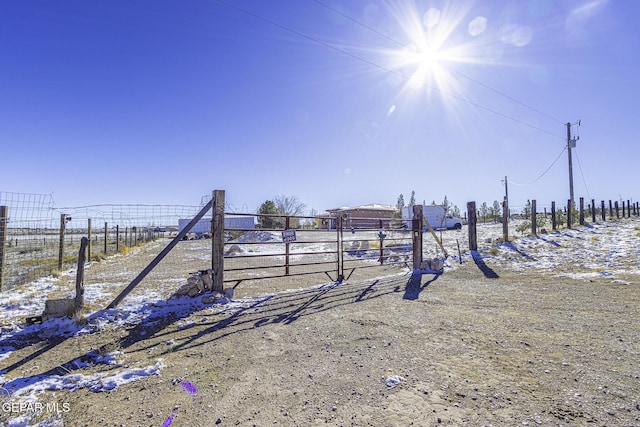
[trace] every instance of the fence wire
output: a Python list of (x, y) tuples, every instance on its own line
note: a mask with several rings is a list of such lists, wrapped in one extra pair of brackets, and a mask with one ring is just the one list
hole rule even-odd
[[(89, 236), (88, 262), (101, 261), (112, 255), (127, 255), (152, 242), (158, 242), (156, 252), (163, 248), (162, 241), (167, 241), (178, 233), (180, 220), (192, 218), (202, 206), (178, 205), (109, 204), (74, 207), (55, 207), (52, 195), (5, 192), (0, 192), (0, 205), (6, 213), (6, 218), (0, 218), (4, 225), (3, 242), (0, 242), (0, 290), (6, 290), (40, 278), (57, 274), (76, 265), (81, 238)], [(175, 260), (175, 271), (181, 261)]]
[(54, 202), (51, 194), (37, 194), (6, 192), (0, 192), (0, 204), (3, 208), (6, 216), (0, 219), (3, 224), (4, 231), (1, 244), (2, 250), (0, 277), (0, 290), (9, 289), (19, 284), (28, 282), (41, 277), (49, 275), (56, 269), (57, 261), (54, 255), (57, 245), (56, 235), (58, 232), (53, 211)]

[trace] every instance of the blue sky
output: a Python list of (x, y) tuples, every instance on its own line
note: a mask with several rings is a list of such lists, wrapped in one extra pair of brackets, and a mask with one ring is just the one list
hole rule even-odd
[(316, 212), (339, 206), (375, 203), (395, 204), (401, 192), (407, 201), (413, 189), (419, 202), (448, 199), (464, 210), (467, 202), (503, 200), (503, 178), (508, 175), (511, 207), (520, 207), (529, 199), (538, 199), (538, 206), (566, 202), (569, 196), (566, 122), (582, 122), (571, 131), (581, 137), (573, 154), (575, 198), (637, 200), (639, 67), (640, 57), (640, 2), (632, 0), (397, 1), (353, 0), (103, 1), (4, 1), (0, 6), (0, 191), (53, 194), (57, 207), (110, 203), (196, 204), (213, 189), (226, 189), (228, 203), (237, 210), (254, 212), (263, 201), (279, 194), (294, 195)]

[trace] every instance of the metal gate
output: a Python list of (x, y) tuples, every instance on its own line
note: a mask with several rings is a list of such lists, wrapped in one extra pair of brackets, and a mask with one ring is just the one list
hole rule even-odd
[(322, 216), (292, 216), (234, 213), (225, 213), (224, 282), (231, 283), (234, 288), (244, 281), (307, 275), (327, 276), (331, 281), (341, 282), (349, 279), (354, 270), (392, 265), (410, 268), (412, 260), (412, 233), (398, 221), (396, 225), (388, 218), (357, 218)]

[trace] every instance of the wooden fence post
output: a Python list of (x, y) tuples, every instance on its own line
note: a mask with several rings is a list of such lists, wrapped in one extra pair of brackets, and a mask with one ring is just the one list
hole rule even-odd
[(82, 237), (81, 242), (78, 258), (76, 281), (75, 311), (77, 313), (83, 308), (84, 302), (84, 266), (86, 258), (86, 249), (90, 240), (86, 237)]
[(477, 230), (476, 226), (477, 222), (476, 209), (476, 201), (467, 202), (468, 222), (469, 246), (470, 251), (477, 251)]
[(119, 225), (116, 225), (116, 253), (119, 253), (119, 237), (120, 239), (119, 232)]
[(605, 202), (603, 199), (601, 202), (601, 213), (602, 221), (606, 221), (606, 213)]
[(567, 228), (570, 229), (572, 228), (572, 212), (572, 203), (571, 199), (568, 199), (567, 208)]
[(537, 235), (537, 203), (535, 199), (534, 199), (532, 200), (531, 201), (531, 225), (532, 235)]
[(92, 221), (90, 217), (88, 220), (87, 240), (88, 238), (87, 249), (87, 258), (90, 263), (91, 259), (91, 249), (92, 245), (91, 241), (92, 237)]
[(584, 225), (585, 224), (584, 205), (584, 197), (580, 197), (579, 202), (579, 210), (580, 208), (579, 215), (579, 221), (580, 225)]
[(58, 270), (62, 270), (63, 265), (64, 249), (64, 242), (66, 222), (66, 214), (62, 213), (60, 219), (59, 242), (58, 265)]
[(413, 270), (421, 269), (421, 265), (423, 260), (423, 205), (413, 205), (412, 232), (413, 237), (412, 241), (413, 259)]
[[(336, 282), (341, 283), (344, 281), (344, 262), (343, 239), (343, 219), (342, 215), (338, 215), (335, 219), (336, 235), (336, 240), (337, 262), (336, 268), (337, 270), (337, 277)], [(331, 221), (330, 219), (328, 227), (330, 227)]]
[(613, 207), (612, 202), (613, 201), (609, 200), (609, 218), (612, 219), (613, 217)]
[[(290, 260), (290, 244), (289, 242), (285, 242), (285, 275), (289, 276), (290, 272), (290, 268), (289, 266)], [(290, 221), (291, 217), (287, 215), (286, 217), (285, 215), (285, 222), (284, 229), (287, 230), (290, 228)]]
[(595, 223), (596, 221), (596, 214), (595, 201), (593, 198), (591, 201), (591, 206), (592, 222)]
[(614, 206), (615, 206), (616, 218), (619, 219), (620, 219), (619, 209), (619, 205), (618, 201), (615, 201)]
[(107, 253), (108, 247), (107, 249), (108, 231), (108, 224), (106, 221), (104, 224), (104, 252), (105, 256)]
[(554, 232), (557, 228), (556, 210), (555, 201), (552, 201), (551, 203), (552, 217), (552, 229)]
[(225, 205), (225, 190), (214, 190), (212, 198), (212, 259), (213, 281), (213, 291), (223, 292), (224, 284), (224, 227)]
[(8, 206), (0, 206), (0, 291), (4, 290), (3, 289), (4, 283), (4, 271), (6, 256), (7, 227), (8, 217)]
[(503, 203), (503, 219), (502, 217), (503, 225), (503, 239), (505, 243), (509, 241), (508, 224), (508, 201), (506, 197), (505, 196)]
[(627, 200), (627, 218), (630, 218), (631, 216), (631, 205), (629, 200)]

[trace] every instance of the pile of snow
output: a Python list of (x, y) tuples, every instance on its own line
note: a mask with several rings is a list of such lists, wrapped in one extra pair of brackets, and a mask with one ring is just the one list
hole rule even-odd
[(391, 375), (386, 378), (385, 383), (388, 388), (394, 388), (399, 385), (406, 380), (402, 377), (397, 375)]
[(256, 242), (268, 242), (282, 238), (274, 232), (260, 231), (250, 231), (243, 234), (233, 242), (239, 243)]

